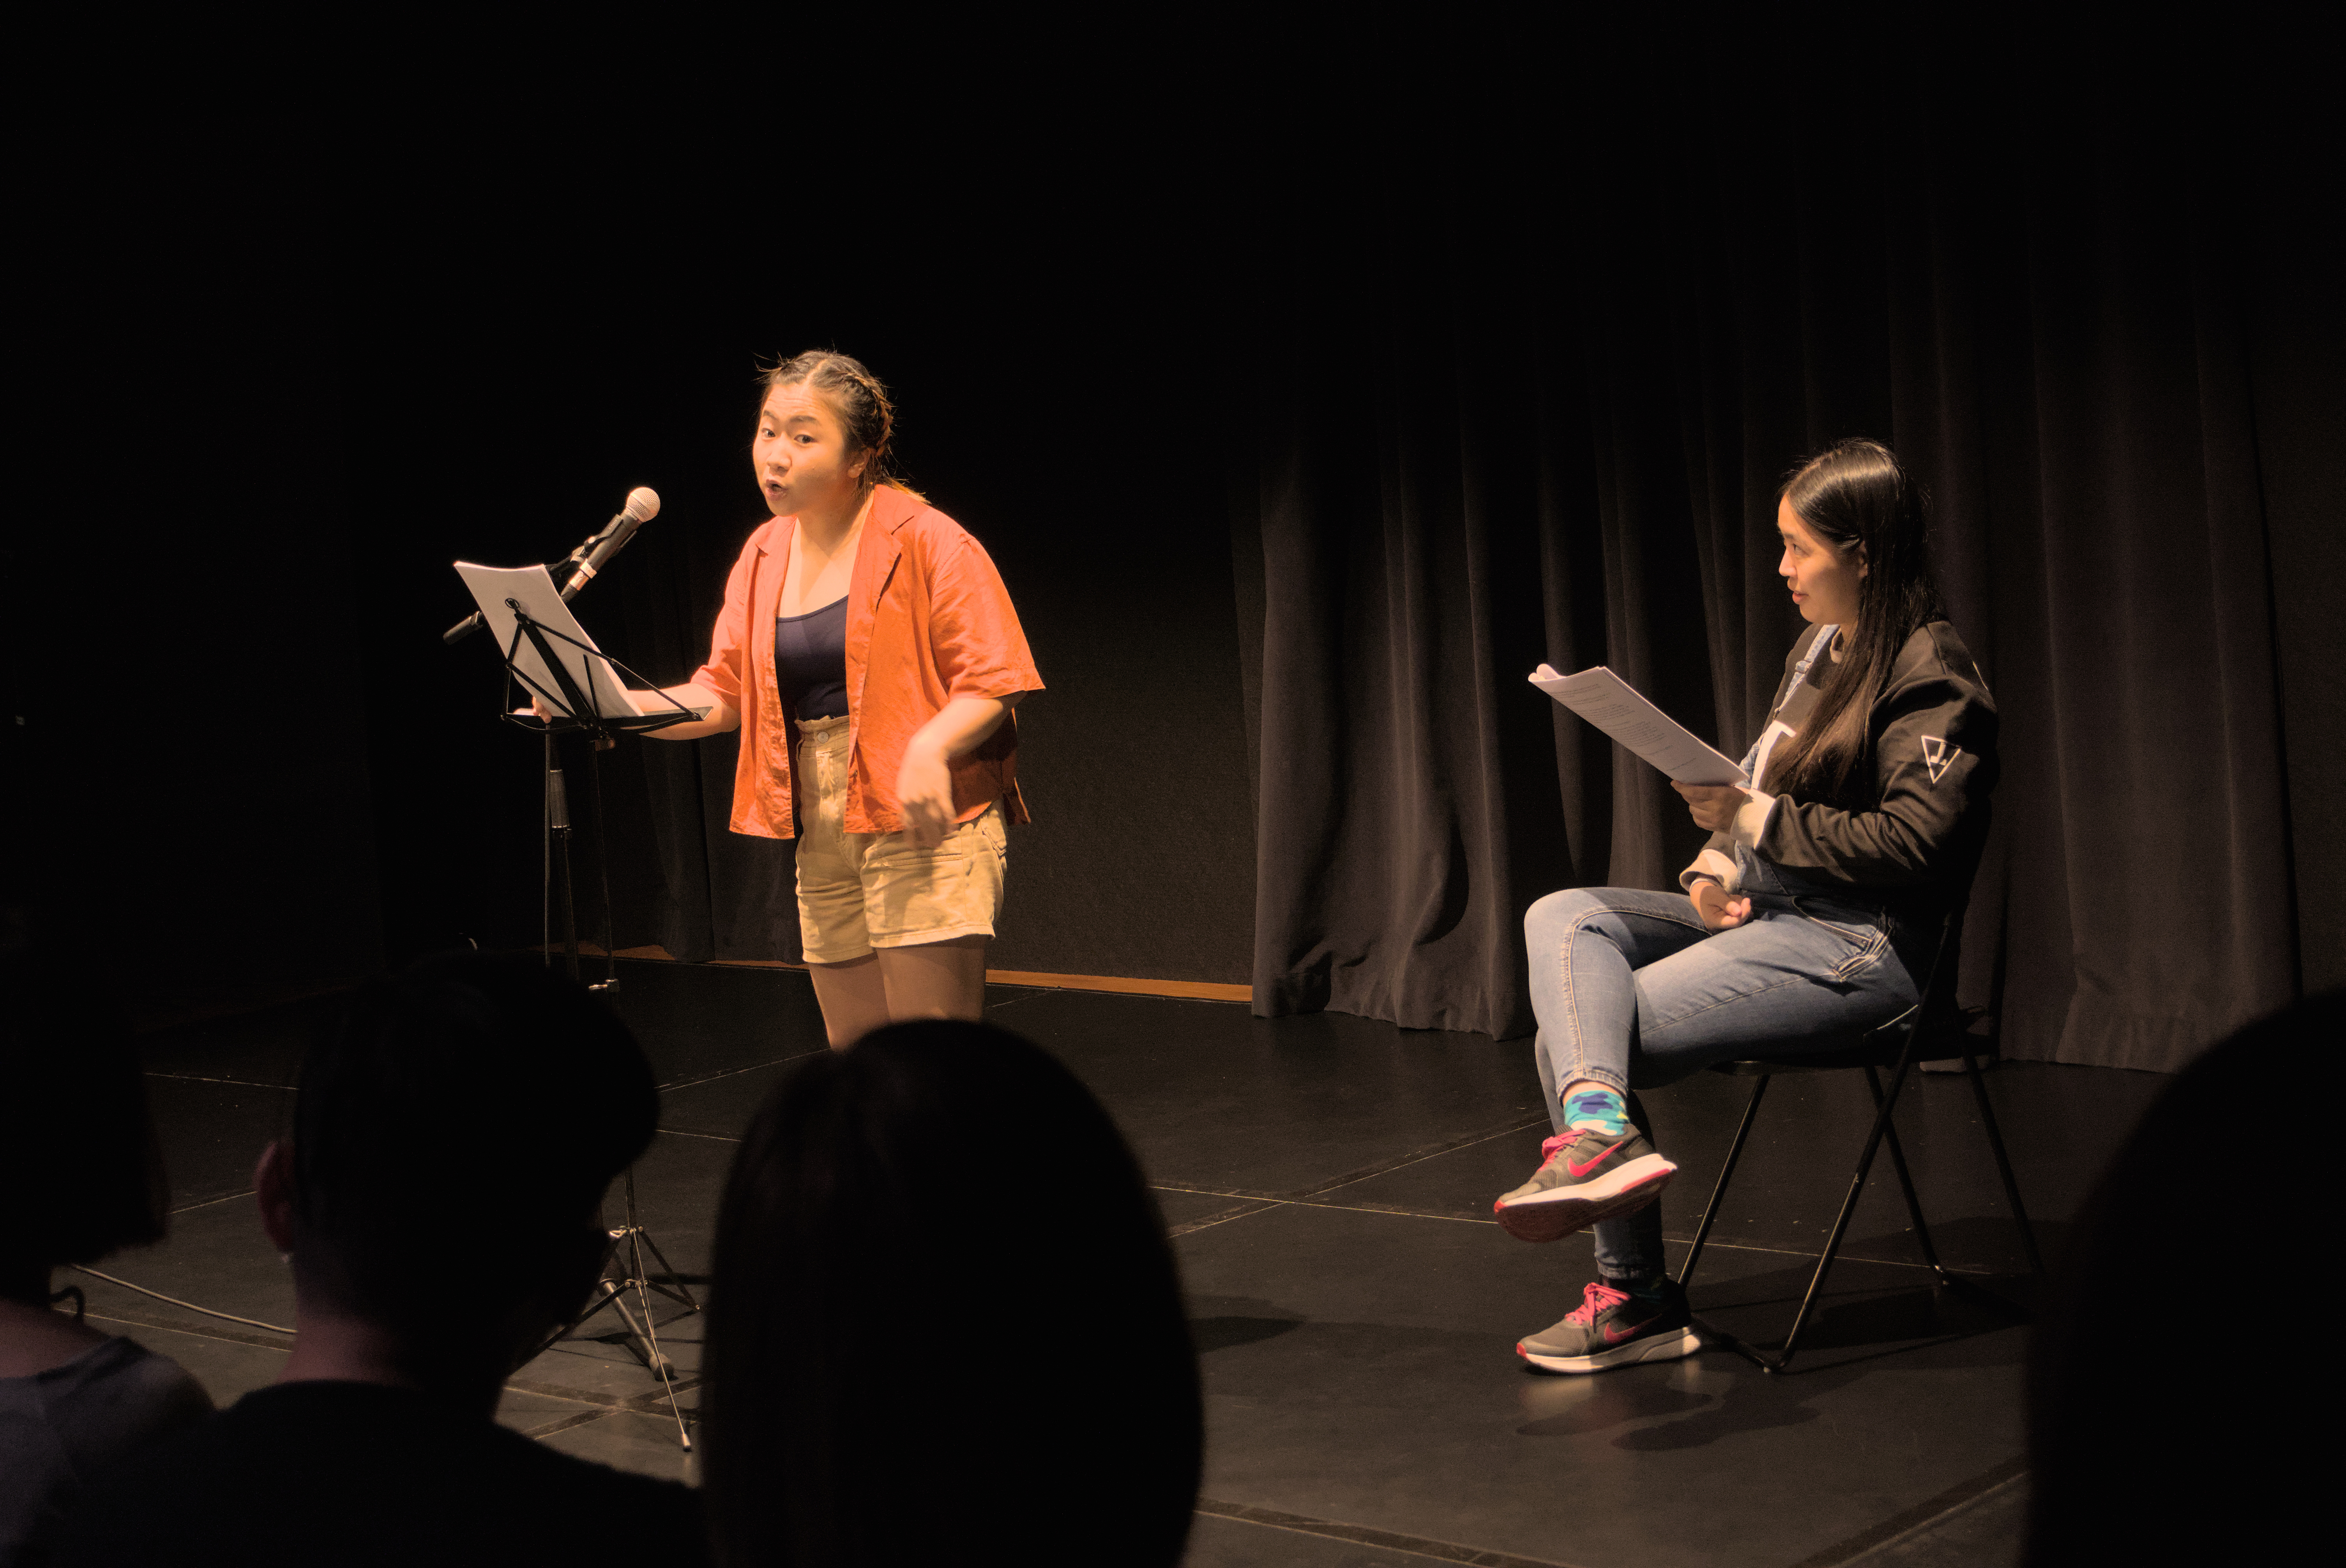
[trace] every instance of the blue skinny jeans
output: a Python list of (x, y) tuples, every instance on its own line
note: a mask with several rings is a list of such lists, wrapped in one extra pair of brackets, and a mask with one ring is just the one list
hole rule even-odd
[[(1890, 917), (1854, 889), (1832, 887), (1820, 893), (1747, 854), (1742, 882), (1753, 907), (1746, 924), (1711, 935), (1683, 894), (1610, 888), (1566, 890), (1538, 900), (1525, 914), (1537, 1066), (1554, 1130), (1565, 1131), (1562, 1092), (1574, 1082), (1591, 1079), (1625, 1094), (1677, 1081), (1712, 1063), (1765, 1052), (1780, 1057), (1838, 1049), (1914, 1005), (1918, 993)], [(1666, 1270), (1659, 1204), (1595, 1227), (1596, 1262), (1608, 1278), (1650, 1278)], [(1633, 1099), (1631, 1117), (1659, 1145), (1655, 1130)]]

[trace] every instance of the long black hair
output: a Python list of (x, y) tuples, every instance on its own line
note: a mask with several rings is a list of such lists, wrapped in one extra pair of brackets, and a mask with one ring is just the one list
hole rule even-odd
[(1005, 1559), (1038, 1568), (1169, 1568), (1182, 1557), (1201, 1471), (1202, 1416), (1198, 1375), (1171, 1250), (1137, 1162), (1105, 1108), (1068, 1070), (1030, 1042), (980, 1023), (934, 1020), (887, 1025), (844, 1053), (822, 1053), (801, 1064), (762, 1105), (738, 1150), (718, 1217), (706, 1346), (704, 1496), (718, 1561), (728, 1568), (818, 1563), (842, 1567)]
[(1870, 709), (1882, 696), (1902, 648), (1917, 629), (1946, 615), (1927, 556), (1923, 495), (1887, 446), (1870, 439), (1845, 439), (1799, 463), (1786, 477), (1778, 494), (1816, 537), (1868, 569), (1860, 581), (1856, 625), (1841, 628), (1847, 643), (1839, 669), (1799, 733), (1782, 744), (1769, 769), (1773, 789), (1798, 799), (1830, 799), (1838, 796), (1866, 750)]

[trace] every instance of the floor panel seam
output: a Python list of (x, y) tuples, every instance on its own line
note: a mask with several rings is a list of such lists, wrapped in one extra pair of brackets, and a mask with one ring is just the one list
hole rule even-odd
[(83, 1321), (98, 1321), (178, 1333), (290, 1354), (291, 1344), (228, 1329), (213, 1329), (204, 1327), (164, 1321), (155, 1317), (130, 1318), (118, 1315), (121, 1309), (117, 1308), (111, 1311), (85, 1309)]
[(1001, 1001), (986, 1003), (986, 1011), (991, 1012), (1045, 995), (1057, 993), (1054, 991), (1035, 988), (1029, 991), (1027, 994), (1008, 997)]
[[(1392, 1207), (1332, 1204), (1306, 1197), (1276, 1196), (1258, 1191), (1194, 1187), (1153, 1182), (1150, 1190), (1228, 1197), (1258, 1204), (1264, 1207), (1168, 1227), (1171, 1236), (1186, 1235), (1275, 1207), (1294, 1207), (1496, 1227), (1496, 1219)], [(1806, 1250), (1725, 1242), (1714, 1239), (1706, 1241), (1706, 1248), (1729, 1249), (1811, 1259), (1817, 1255)], [(1912, 1260), (1870, 1257), (1844, 1251), (1836, 1257), (1836, 1263), (1856, 1263), (1933, 1271), (1933, 1266)], [(1993, 1278), (1999, 1277), (1999, 1269), (1947, 1265), (1948, 1272), (1970, 1278)], [(1691, 1245), (1690, 1236), (1665, 1236), (1668, 1244), (1683, 1247)]]
[(2029, 1470), (2025, 1454), (2014, 1458), (1795, 1563), (1790, 1568), (1843, 1568), (1974, 1505), (1989, 1495), (2024, 1479)]
[[(1704, 1243), (1706, 1250), (1712, 1248), (1750, 1251), (1800, 1257), (1813, 1261), (1819, 1254), (1808, 1250), (1763, 1247), (1753, 1244), (1737, 1244), (1710, 1239)], [(1912, 1260), (1875, 1258), (1850, 1253), (1845, 1250), (1835, 1255), (1835, 1264), (1862, 1263), (1934, 1271), (1932, 1265)], [(1998, 1270), (1947, 1265), (1948, 1272), (1973, 1278), (1991, 1278), (1998, 1277)], [(1666, 1237), (1665, 1241), (1672, 1245), (1691, 1246), (1691, 1237)]]
[(1300, 1197), (1315, 1196), (1373, 1178), (1500, 1137), (1508, 1136), (1545, 1124), (1545, 1115), (1525, 1115), (1506, 1125), (1483, 1130), (1430, 1147), (1421, 1147), (1386, 1164), (1346, 1174), (1294, 1195)]
[(1545, 1124), (1546, 1117), (1542, 1115), (1525, 1118), (1514, 1125), (1468, 1137), (1460, 1141), (1405, 1157), (1395, 1164), (1358, 1176), (1341, 1178), (1331, 1184), (1310, 1190), (1315, 1194), (1332, 1191), (1471, 1147), (1483, 1143), (1515, 1135)]
[(1403, 1553), (1442, 1562), (1473, 1565), (1476, 1568), (1577, 1568), (1575, 1564), (1554, 1559), (1535, 1559), (1372, 1527), (1199, 1497), (1195, 1511), (1203, 1515)]
[(1307, 1196), (1276, 1194), (1255, 1190), (1203, 1188), (1154, 1182), (1151, 1190), (1229, 1197), (1235, 1200), (1285, 1207), (1303, 1207), (1464, 1223), (1496, 1224), (1476, 1217), (1413, 1209), (1398, 1206), (1339, 1205)]
[(537, 1441), (607, 1419), (619, 1412), (615, 1407), (596, 1409), (575, 1412), (535, 1427), (522, 1429), (521, 1435)]
[(295, 1086), (284, 1084), (274, 1084), (190, 1074), (171, 1073), (149, 1069), (146, 1071), (145, 1076), (176, 1081), (226, 1084), (237, 1086), (246, 1086), (291, 1093)]
[(824, 1047), (797, 1053), (737, 1068), (710, 1073), (699, 1077), (678, 1079), (658, 1085), (658, 1092), (663, 1094), (687, 1087), (698, 1086), (820, 1054), (829, 1047)]
[(1168, 1227), (1168, 1239), (1178, 1238), (1225, 1224), (1254, 1216), (1282, 1206), (1279, 1200), (1253, 1200), (1255, 1207), (1244, 1207)]
[(1343, 1212), (1362, 1213), (1475, 1225), (1497, 1226), (1497, 1220), (1476, 1217), (1454, 1215), (1394, 1207), (1326, 1203), (1311, 1199), (1298, 1198), (1279, 1200), (1287, 1206), (1321, 1208)]
[(1943, 1510), (1863, 1550), (1852, 1563), (1878, 1557), (1929, 1531), (1943, 1527), (1957, 1516), (1983, 1507), (1999, 1495), (2025, 1482), (2028, 1473), (2023, 1470), (1948, 1506)]
[(167, 1210), (168, 1216), (174, 1217), (199, 1209), (237, 1200), (253, 1196), (254, 1189), (246, 1189), (238, 1192)]

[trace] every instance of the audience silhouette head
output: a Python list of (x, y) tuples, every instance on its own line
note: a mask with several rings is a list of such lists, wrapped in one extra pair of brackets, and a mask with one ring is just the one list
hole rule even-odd
[(982, 1023), (935, 1021), (889, 1025), (846, 1051), (807, 1059), (764, 1105), (746, 1134), (720, 1209), (707, 1354), (705, 1498), (719, 1562), (868, 1564), (1004, 1558), (1027, 1563), (1172, 1564), (1182, 1555), (1199, 1475), (1202, 1420), (1197, 1370), (1170, 1250), (1136, 1162), (1106, 1111), (1066, 1069), (1029, 1042)]
[[(2332, 1107), (2319, 1089), (2346, 1033), (2346, 991), (2303, 1000), (2218, 1042), (2168, 1082), (2079, 1209), (2031, 1345), (2029, 1564), (2208, 1563), (2270, 1543), (2321, 1539), (2331, 1508), (2320, 1442), (2291, 1438), (2315, 1401), (2319, 1300), (2287, 1259), (2318, 1252), (2325, 1226)], [(2190, 1253), (2212, 1237), (2219, 1248), (2214, 1266), (2188, 1275)]]
[(59, 1568), (199, 1562), (262, 1568), (321, 1563), (707, 1561), (699, 1501), (684, 1485), (604, 1467), (557, 1451), (493, 1420), (506, 1375), (584, 1304), (607, 1241), (597, 1208), (611, 1179), (649, 1143), (658, 1107), (653, 1076), (630, 1035), (586, 991), (531, 960), (466, 954), (434, 959), (362, 987), (333, 1012), (303, 1058), (291, 1136), (270, 1145), (256, 1176), (263, 1224), (294, 1268), (297, 1339), (276, 1380), (106, 1474), (67, 1522)]
[(212, 1406), (203, 1389), (177, 1363), (88, 1319), (51, 1309), (52, 1274), (59, 1265), (97, 1263), (119, 1248), (157, 1241), (164, 1233), (168, 1190), (138, 1057), (116, 995), (86, 956), (36, 942), (25, 911), (0, 905), (0, 1185), (12, 1207), (0, 1234), (0, 1563), (45, 1563), (89, 1477), (205, 1417)]
[(66, 1264), (94, 1264), (120, 1248), (158, 1241), (165, 1233), (167, 1186), (140, 1065), (124, 1015), (93, 965), (34, 942), (29, 932), (12, 932), (0, 950), (0, 1183), (11, 1200), (15, 1217), (0, 1233), (0, 1295), (46, 1300), (51, 1269)]
[(655, 1081), (631, 1035), (589, 993), (531, 959), (461, 954), (429, 961), (362, 988), (321, 1032), (303, 1060), (291, 1136), (264, 1155), (257, 1183), (266, 1225), (294, 1268), (305, 1338), (321, 1325), (362, 1324), (392, 1380), (493, 1401), (503, 1377), (584, 1302), (606, 1245), (597, 1207), (611, 1180), (648, 1145), (658, 1114)]

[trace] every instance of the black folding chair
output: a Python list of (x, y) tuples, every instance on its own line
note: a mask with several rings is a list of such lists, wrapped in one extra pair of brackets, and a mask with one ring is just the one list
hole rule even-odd
[[(1772, 1356), (1697, 1317), (1694, 1322), (1708, 1342), (1724, 1345), (1773, 1374), (1788, 1369), (1848, 1229), (1879, 1147), (1886, 1142), (1923, 1257), (1943, 1287), (1967, 1291), (1977, 1289), (1943, 1265), (1925, 1221), (1894, 1125), (1894, 1109), (1911, 1070), (1921, 1061), (1962, 1058), (2031, 1271), (2042, 1272), (2040, 1254), (1980, 1070), (1981, 1058), (1993, 1058), (1997, 1049), (1994, 1019), (1979, 1008), (1958, 1012), (1941, 994), (1942, 968), (1948, 970), (1943, 992), (1951, 998), (1953, 987), (1949, 958), (1960, 929), (1960, 906), (1945, 919), (1921, 1003), (1840, 1052), (1785, 1058), (1759, 1058), (1713, 1064), (1709, 1071), (1758, 1080), (1678, 1278), (1681, 1288), (1688, 1287), (1770, 1083), (1774, 1075), (1862, 1070), (1878, 1110), (1842, 1204), (1782, 1349)], [(1880, 1074), (1886, 1068), (1892, 1073), (1885, 1094)]]

